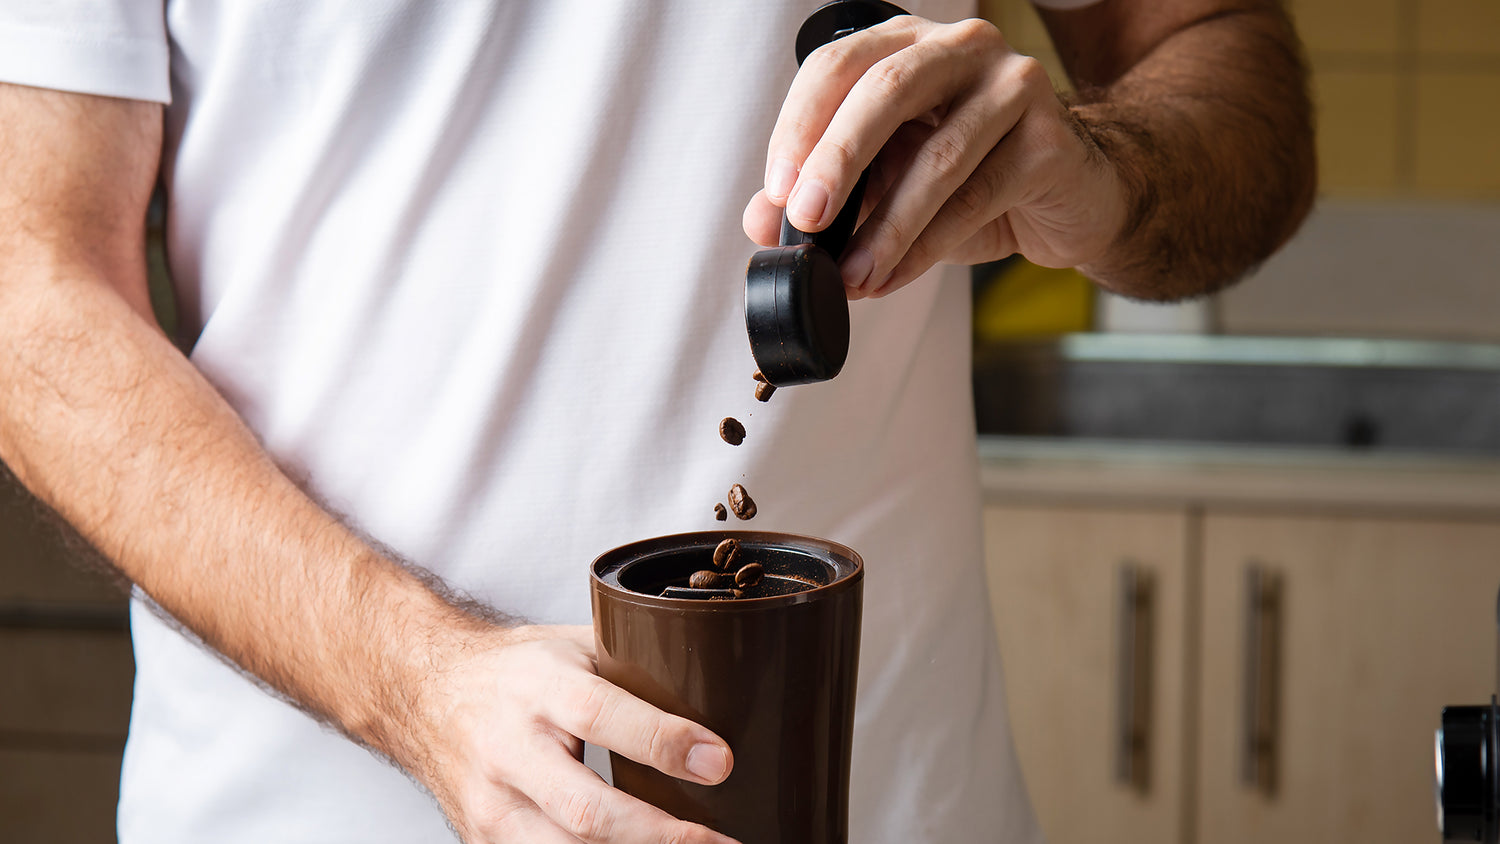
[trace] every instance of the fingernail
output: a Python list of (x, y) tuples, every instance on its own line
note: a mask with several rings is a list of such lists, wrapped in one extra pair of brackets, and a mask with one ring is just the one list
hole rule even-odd
[(829, 194), (826, 188), (817, 181), (805, 181), (799, 183), (788, 202), (787, 209), (788, 215), (794, 218), (794, 222), (800, 222), (799, 228), (808, 229), (816, 227), (826, 212), (829, 201)]
[(772, 164), (769, 170), (766, 181), (766, 191), (768, 196), (777, 200), (784, 200), (795, 185), (797, 174), (797, 167), (787, 158), (777, 158)]
[(687, 770), (699, 779), (709, 783), (718, 783), (725, 778), (728, 766), (728, 754), (723, 748), (712, 744), (701, 743), (694, 746), (687, 755), (686, 764)]
[(860, 288), (873, 269), (874, 261), (872, 253), (863, 248), (857, 248), (849, 253), (842, 262), (841, 272), (845, 287)]

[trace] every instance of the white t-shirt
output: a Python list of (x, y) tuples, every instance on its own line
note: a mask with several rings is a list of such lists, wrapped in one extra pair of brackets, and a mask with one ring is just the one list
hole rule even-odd
[[(816, 2), (673, 0), (312, 0), (296, 3), (255, 0), (41, 0), (0, 10), (0, 80), (169, 102), (164, 166), (170, 192), (169, 255), (196, 363), (276, 456), (362, 530), (483, 600), (541, 623), (590, 623), (587, 564), (606, 548), (657, 534), (715, 528), (711, 506), (742, 481), (761, 507), (752, 527), (819, 535), (853, 546), (868, 563), (851, 813), (853, 842), (1030, 842), (1038, 839), (1007, 733), (1001, 675), (983, 579), (969, 373), (969, 291), (962, 268), (935, 272), (887, 300), (854, 303), (851, 359), (835, 381), (780, 390), (767, 405), (755, 402), (741, 303), (745, 262), (755, 248), (740, 231), (740, 212), (761, 181), (765, 143), (794, 72), (793, 33)], [(138, 672), (118, 821), (124, 844), (452, 841), (434, 802), (400, 773), (269, 695), (138, 606), (133, 616)], [(944, 21), (969, 15), (972, 0), (910, 2), (913, 11)], [(739, 449), (718, 440), (718, 420), (737, 416), (750, 433)]]

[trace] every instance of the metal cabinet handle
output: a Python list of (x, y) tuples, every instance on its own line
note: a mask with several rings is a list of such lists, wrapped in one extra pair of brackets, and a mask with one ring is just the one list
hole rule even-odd
[(1150, 718), (1151, 714), (1153, 614), (1154, 593), (1151, 572), (1132, 561), (1126, 561), (1119, 566), (1117, 576), (1117, 635), (1114, 775), (1116, 782), (1142, 793), (1147, 791), (1149, 782)]
[(1283, 594), (1280, 576), (1257, 562), (1252, 562), (1245, 568), (1245, 610), (1242, 717), (1241, 734), (1241, 781), (1244, 786), (1268, 796), (1274, 795), (1276, 786), (1276, 759), (1279, 707), (1279, 668)]

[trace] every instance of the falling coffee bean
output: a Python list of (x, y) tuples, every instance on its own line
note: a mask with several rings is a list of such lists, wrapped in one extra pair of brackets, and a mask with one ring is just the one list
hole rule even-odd
[(776, 389), (776, 387), (768, 382), (762, 381), (756, 384), (755, 393), (755, 398), (761, 402), (767, 402)]
[(756, 504), (742, 485), (737, 483), (732, 486), (728, 495), (729, 508), (738, 519), (745, 520), (753, 518), (757, 512)]
[(719, 425), (719, 435), (728, 444), (738, 446), (745, 440), (746, 431), (742, 423), (732, 417), (725, 417)]
[(714, 566), (721, 571), (727, 571), (733, 566), (739, 555), (740, 545), (737, 539), (731, 538), (726, 538), (717, 545), (712, 556)]
[(759, 563), (751, 562), (740, 568), (733, 576), (734, 585), (742, 589), (752, 587), (759, 583), (763, 575), (763, 566)]
[(692, 574), (689, 579), (689, 587), (695, 589), (707, 589), (728, 588), (731, 582), (737, 582), (739, 576), (732, 578), (727, 574), (706, 570), (700, 570)]
[(714, 506), (714, 518), (719, 521), (727, 521), (727, 511), (723, 503), (716, 503)]

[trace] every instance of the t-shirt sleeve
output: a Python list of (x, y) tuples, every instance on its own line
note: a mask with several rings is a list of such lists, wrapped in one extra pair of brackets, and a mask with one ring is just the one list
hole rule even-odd
[(164, 103), (170, 102), (169, 51), (165, 20), (164, 0), (3, 0), (0, 4), (0, 82)]

